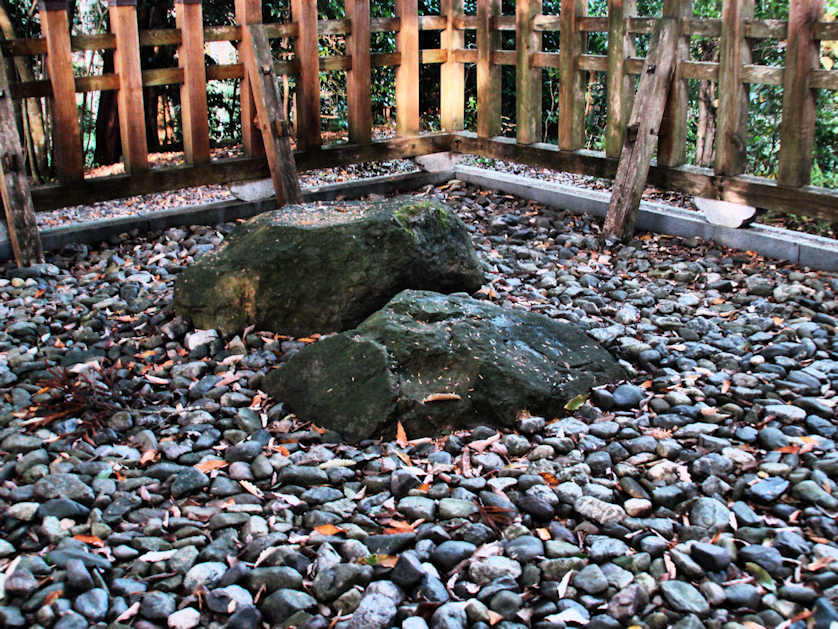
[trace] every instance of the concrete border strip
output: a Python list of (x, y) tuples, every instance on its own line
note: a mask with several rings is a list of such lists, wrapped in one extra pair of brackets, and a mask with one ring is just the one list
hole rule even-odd
[[(734, 249), (754, 251), (765, 256), (789, 261), (799, 265), (829, 271), (838, 271), (838, 241), (820, 236), (758, 224), (743, 228), (731, 228), (708, 223), (700, 213), (664, 204), (645, 201), (641, 203), (637, 224), (637, 229), (683, 237), (697, 236)], [(605, 217), (611, 193), (586, 189), (458, 164), (453, 171), (457, 178), (470, 184), (503, 192), (576, 213)]]
[[(70, 243), (98, 243), (127, 232), (136, 230), (141, 233), (164, 230), (170, 227), (189, 225), (213, 225), (242, 218), (247, 218), (275, 208), (275, 199), (269, 199), (250, 202), (238, 200), (222, 201), (203, 205), (166, 210), (42, 229), (41, 236), (44, 250), (57, 250)], [(452, 170), (433, 172), (420, 171), (367, 178), (356, 181), (324, 185), (303, 190), (303, 202), (358, 198), (371, 194), (385, 194), (413, 190), (429, 185), (439, 185), (454, 178)], [(11, 246), (3, 228), (0, 237), (0, 259), (7, 260), (12, 258)]]

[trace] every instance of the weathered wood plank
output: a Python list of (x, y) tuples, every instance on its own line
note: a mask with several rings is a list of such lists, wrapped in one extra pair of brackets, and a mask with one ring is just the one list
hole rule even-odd
[(719, 101), (717, 113), (717, 140), (715, 166), (716, 173), (727, 176), (736, 175), (744, 171), (746, 158), (748, 102), (748, 86), (742, 82), (742, 67), (751, 62), (751, 53), (749, 45), (744, 36), (744, 26), (745, 20), (752, 18), (754, 11), (754, 0), (723, 0), (720, 48), (719, 83), (718, 87)]
[[(239, 90), (242, 143), (246, 153), (251, 156), (260, 157), (266, 153), (262, 135), (256, 118), (257, 112), (249, 74), (245, 71), (242, 76)], [(244, 27), (250, 24), (262, 23), (262, 0), (234, 0), (235, 12), (237, 24), (242, 27), (241, 40), (245, 40)], [(238, 49), (238, 59), (246, 67), (249, 62), (247, 57), (252, 52), (250, 48), (240, 45)]]
[(788, 32), (788, 22), (784, 20), (746, 20), (744, 30), (746, 38), (759, 39), (764, 39), (768, 38), (775, 39), (786, 39)]
[[(266, 159), (246, 157), (230, 159), (216, 160), (201, 165), (153, 169), (132, 175), (119, 175), (93, 178), (71, 184), (52, 184), (33, 188), (32, 193), (37, 210), (41, 211), (85, 203), (90, 203), (167, 190), (264, 178), (270, 175)], [(298, 171), (341, 166), (362, 161), (388, 160), (403, 157), (411, 157), (450, 150), (451, 134), (443, 133), (376, 140), (366, 145), (341, 145), (322, 147), (294, 153)]]
[(441, 67), (440, 84), (440, 123), (443, 130), (454, 131), (463, 129), (464, 125), (465, 91), (465, 77), (463, 64), (456, 61), (453, 52), (464, 47), (464, 33), (456, 28), (455, 19), (463, 13), (463, 0), (440, 0), (441, 14), (447, 17), (447, 24), (440, 36), (441, 48), (447, 52), (447, 59)]
[(131, 173), (147, 169), (148, 165), (141, 67), (139, 53), (139, 42), (136, 11), (136, 0), (109, 0), (109, 13), (111, 29), (116, 39), (116, 49), (114, 57), (115, 70), (120, 82), (117, 98), (118, 113), (124, 165), (126, 172)]
[(680, 38), (679, 20), (674, 17), (663, 17), (653, 34), (650, 42), (646, 65), (646, 72), (641, 76), (615, 178), (610, 202), (604, 225), (604, 233), (626, 241), (633, 235), (637, 212), (648, 174), (666, 104), (666, 99), (675, 73), (676, 53)]
[(399, 32), (401, 23), (399, 17), (378, 17), (370, 19), (370, 29), (372, 33), (383, 32)]
[(704, 62), (686, 61), (680, 65), (679, 70), (681, 76), (688, 79), (707, 80), (718, 81), (719, 75), (719, 64), (714, 62)]
[(447, 62), (448, 58), (448, 51), (443, 49), (422, 49), (419, 51), (420, 55), (420, 64), (443, 64)]
[(810, 83), (810, 87), (815, 88), (820, 88), (832, 90), (838, 90), (838, 70), (833, 70), (829, 71), (825, 70), (815, 70), (811, 72)]
[(0, 58), (0, 196), (2, 200), (7, 229), (15, 260), (19, 267), (26, 267), (43, 261), (43, 254), (28, 180), (25, 170), (26, 161), (15, 118), (14, 105), (9, 89), (8, 78), (9, 67), (5, 59)]
[(576, 66), (579, 71), (584, 70), (596, 72), (608, 72), (608, 56), (602, 55), (583, 54), (578, 57)]
[(243, 64), (241, 63), (234, 64), (227, 64), (211, 65), (206, 67), (207, 80), (225, 80), (242, 78), (244, 73)]
[(185, 73), (183, 68), (178, 67), (176, 68), (159, 68), (142, 71), (142, 82), (143, 86), (167, 85), (174, 84), (184, 84), (185, 80)]
[(785, 69), (781, 67), (754, 65), (751, 64), (742, 66), (742, 81), (746, 83), (752, 83), (774, 85), (778, 86), (783, 85), (784, 79)]
[(301, 192), (294, 159), (290, 144), (288, 124), (277, 82), (269, 39), (263, 26), (259, 24), (247, 24), (242, 32), (242, 46), (248, 48), (248, 53), (245, 57), (245, 65), (257, 109), (259, 126), (262, 134), (266, 155), (278, 205), (301, 202)]
[(297, 146), (301, 149), (313, 149), (321, 144), (320, 89), (320, 77), (318, 36), (317, 31), (317, 3), (306, 0), (292, 0), (292, 14), (298, 25), (298, 36), (295, 44), (296, 58), (300, 66), (300, 74), (297, 81), (296, 121), (295, 119)]
[(397, 66), (401, 65), (401, 53), (397, 52), (393, 53), (375, 53), (371, 54), (371, 66), (374, 67)]
[[(559, 53), (549, 52), (539, 52), (533, 54), (533, 65), (542, 68), (559, 68), (561, 61)], [(607, 70), (607, 63), (604, 68)], [(580, 57), (580, 62), (582, 61), (582, 57)]]
[(516, 17), (513, 15), (500, 15), (492, 18), (492, 29), (500, 31), (516, 31)]
[(495, 50), (492, 54), (492, 63), (496, 65), (517, 65), (517, 51), (501, 50)]
[(66, 7), (52, 8), (56, 5), (42, 5), (40, 12), (41, 29), (46, 39), (47, 47), (46, 63), (51, 87), (53, 118), (53, 137), (55, 144), (55, 154), (56, 169), (59, 179), (63, 181), (74, 181), (83, 178), (84, 165), (75, 92), (75, 87), (69, 29)]
[(202, 4), (175, 0), (175, 13), (176, 23), (182, 34), (182, 40), (178, 52), (179, 67), (183, 70), (184, 80), (180, 88), (181, 102), (181, 121), (183, 137), (185, 162), (189, 164), (203, 163), (209, 160), (210, 153), (206, 76), (204, 57), (203, 18)]
[(321, 35), (332, 35), (347, 34), (351, 33), (352, 27), (352, 23), (351, 19), (348, 18), (344, 19), (318, 20), (317, 32)]
[(585, 136), (585, 82), (583, 72), (578, 69), (578, 59), (585, 51), (587, 35), (578, 30), (577, 23), (579, 18), (585, 16), (587, 9), (587, 0), (564, 0), (561, 4), (560, 49), (561, 60), (560, 73), (558, 146), (564, 150), (574, 150), (584, 146)]
[(815, 38), (824, 41), (834, 41), (838, 40), (838, 22), (835, 21), (831, 22), (820, 21), (815, 26)]
[(721, 19), (712, 19), (692, 17), (683, 24), (682, 27), (685, 34), (713, 37), (719, 37), (721, 33)]
[(448, 24), (447, 16), (443, 15), (438, 16), (419, 16), (418, 19), (419, 30), (430, 30), (441, 31), (446, 29)]
[(577, 19), (577, 27), (580, 31), (587, 32), (608, 32), (610, 29), (610, 11), (608, 16), (582, 16)]
[(500, 47), (500, 33), (492, 29), (492, 18), (500, 14), (501, 10), (501, 0), (477, 0), (477, 32), (476, 36), (477, 44), (477, 134), (482, 137), (490, 137), (501, 134), (501, 81), (500, 68), (492, 63), (492, 52)]
[[(686, 162), (689, 101), (689, 81), (678, 73), (678, 67), (690, 58), (690, 35), (681, 33), (676, 50), (676, 71), (671, 84), (660, 128), (658, 143), (657, 162), (665, 166), (678, 166)], [(689, 19), (693, 12), (693, 0), (664, 0), (663, 16), (675, 18), (681, 23)]]
[(529, 144), (541, 141), (542, 135), (542, 69), (534, 65), (534, 55), (541, 51), (542, 33), (533, 29), (533, 19), (542, 12), (542, 0), (517, 0), (516, 5), (516, 136), (518, 143)]
[(417, 0), (396, 0), (395, 5), (396, 16), (400, 19), (400, 27), (396, 37), (396, 47), (401, 57), (401, 62), (396, 71), (396, 131), (399, 136), (407, 136), (419, 134), (419, 61), (419, 27), (418, 4)]
[(339, 71), (350, 70), (352, 67), (352, 57), (345, 55), (339, 55), (337, 56), (325, 56), (319, 58), (320, 71), (324, 72), (333, 71)]
[(139, 37), (140, 46), (179, 45), (180, 45), (182, 40), (182, 34), (179, 28), (174, 29), (148, 29), (139, 31), (138, 37)]
[(820, 42), (814, 37), (814, 26), (823, 12), (823, 0), (791, 0), (789, 10), (789, 23), (786, 50), (786, 65), (783, 84), (783, 105), (780, 135), (778, 182), (783, 185), (798, 187), (809, 183), (813, 159), (816, 113), (816, 94), (809, 84), (811, 71), (819, 67)]
[(631, 113), (631, 108), (634, 97), (634, 80), (625, 68), (626, 59), (636, 54), (634, 38), (627, 30), (627, 19), (636, 13), (636, 0), (609, 0), (608, 15), (607, 100), (607, 115), (605, 137), (605, 150), (607, 157), (618, 158), (622, 149), (626, 126)]
[(347, 73), (347, 105), (350, 143), (361, 144), (369, 142), (372, 136), (371, 84), (370, 33), (370, 11), (369, 0), (345, 0), (345, 10), (347, 17), (351, 19), (351, 34), (346, 36), (346, 51), (351, 57), (351, 67)]

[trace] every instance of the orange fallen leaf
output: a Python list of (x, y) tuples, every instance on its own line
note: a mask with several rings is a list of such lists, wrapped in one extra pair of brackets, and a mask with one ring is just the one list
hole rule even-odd
[(430, 402), (443, 401), (453, 401), (462, 399), (460, 395), (455, 393), (432, 393), (425, 397), (421, 402), (423, 404)]
[(64, 594), (63, 590), (56, 590), (47, 595), (44, 599), (42, 603), (42, 607), (49, 606), (53, 602), (59, 598)]
[(155, 450), (146, 450), (142, 452), (140, 460), (140, 464), (144, 465), (155, 460), (159, 457), (159, 453)]
[(400, 421), (397, 423), (396, 436), (396, 441), (398, 445), (404, 448), (408, 446), (408, 441), (405, 429), (404, 429), (402, 424)]
[(538, 528), (535, 532), (539, 538), (543, 541), (548, 541), (552, 539), (552, 536), (547, 528)]
[(817, 559), (806, 566), (806, 569), (811, 572), (815, 572), (830, 565), (836, 559), (832, 557), (825, 556)]
[(257, 497), (263, 497), (263, 492), (254, 484), (246, 480), (240, 480), (239, 482), (242, 487), (249, 493)]
[(411, 533), (414, 531), (414, 527), (409, 523), (404, 521), (396, 520), (392, 520), (389, 522), (389, 526), (384, 529), (384, 534), (392, 534)]
[(97, 536), (89, 535), (84, 535), (80, 534), (73, 536), (73, 539), (97, 547), (104, 547), (104, 541)]
[(314, 531), (322, 535), (329, 536), (336, 535), (340, 533), (344, 532), (344, 529), (338, 527), (332, 524), (326, 524), (322, 525), (314, 526)]
[(194, 467), (201, 471), (205, 473), (215, 470), (220, 469), (228, 465), (227, 461), (220, 459), (210, 459), (195, 465)]
[(547, 485), (551, 487), (557, 487), (560, 483), (559, 479), (551, 473), (547, 472), (541, 472), (540, 475), (544, 480)]
[(390, 555), (380, 557), (378, 564), (386, 568), (393, 568), (396, 564), (398, 560), (398, 557)]

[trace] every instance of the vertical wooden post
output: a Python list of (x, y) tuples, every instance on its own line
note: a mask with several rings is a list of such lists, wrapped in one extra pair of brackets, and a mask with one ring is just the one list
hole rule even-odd
[(292, 14), (298, 25), (298, 33), (296, 41), (296, 56), (300, 70), (297, 80), (297, 118), (296, 122), (297, 138), (297, 147), (302, 150), (316, 148), (321, 144), (320, 91), (317, 3), (311, 0), (292, 0)]
[(587, 15), (587, 0), (563, 0), (561, 4), (560, 19), (560, 83), (559, 106), (559, 132), (558, 145), (561, 150), (576, 150), (584, 146), (585, 138), (585, 88), (584, 73), (577, 70), (579, 56), (583, 53), (586, 42), (586, 35), (578, 29), (578, 18)]
[(521, 144), (529, 144), (541, 141), (542, 107), (542, 69), (533, 65), (533, 55), (541, 49), (541, 33), (533, 29), (533, 18), (542, 12), (542, 0), (517, 0), (516, 5), (516, 141)]
[(715, 165), (716, 174), (727, 176), (736, 176), (744, 171), (746, 159), (748, 104), (748, 86), (742, 82), (742, 66), (751, 62), (751, 52), (744, 35), (745, 20), (754, 17), (754, 0), (723, 0), (719, 64), (719, 80), (718, 87), (719, 101), (717, 119), (717, 141)]
[(396, 114), (397, 134), (401, 136), (418, 135), (420, 129), (419, 120), (419, 39), (418, 16), (418, 0), (396, 0), (395, 5), (396, 16), (400, 19), (400, 29), (396, 36), (396, 47), (401, 56), (400, 64), (396, 70)]
[(447, 60), (442, 64), (440, 89), (441, 95), (440, 110), (441, 126), (444, 130), (457, 131), (464, 129), (465, 85), (464, 65), (455, 61), (455, 51), (464, 47), (464, 37), (463, 32), (455, 27), (455, 19), (463, 13), (463, 0), (440, 0), (441, 13), (448, 19), (446, 29), (441, 32), (441, 47), (447, 51)]
[(42, 248), (27, 177), (25, 171), (25, 159), (22, 145), (18, 132), (15, 113), (7, 73), (9, 69), (6, 60), (0, 57), (0, 196), (3, 204), (10, 242), (16, 262), (19, 267), (30, 266), (43, 260)]
[(138, 30), (136, 7), (136, 0), (109, 0), (109, 14), (111, 29), (115, 36), (116, 46), (114, 60), (115, 70), (119, 77), (119, 87), (117, 98), (120, 133), (125, 171), (130, 173), (148, 169), (146, 134)]
[(41, 29), (46, 40), (47, 51), (46, 64), (52, 91), (52, 103), (54, 119), (53, 134), (55, 145), (55, 158), (58, 177), (63, 183), (82, 180), (84, 166), (75, 91), (75, 87), (66, 0), (42, 0), (40, 7)]
[[(679, 66), (689, 59), (690, 34), (682, 32), (676, 53), (676, 62), (675, 75), (672, 82), (661, 124), (658, 143), (657, 164), (663, 166), (674, 167), (682, 165), (686, 160), (687, 119), (689, 106), (689, 82), (680, 76)], [(692, 16), (693, 0), (664, 0), (663, 16), (674, 18), (682, 22)]]
[(631, 108), (634, 97), (634, 79), (627, 71), (625, 65), (626, 59), (636, 55), (634, 36), (628, 32), (628, 18), (636, 14), (636, 0), (609, 0), (608, 9), (609, 26), (608, 37), (607, 116), (605, 140), (605, 151), (607, 157), (615, 158), (619, 157), (623, 144), (627, 122), (631, 113)]
[(797, 187), (809, 184), (813, 158), (814, 137), (816, 113), (816, 92), (809, 87), (808, 80), (812, 69), (818, 68), (820, 44), (815, 38), (814, 27), (823, 10), (823, 0), (790, 0), (783, 93), (783, 105), (780, 140), (778, 182), (783, 185)]
[(178, 64), (184, 71), (184, 82), (180, 87), (181, 103), (181, 112), (185, 160), (187, 164), (198, 164), (208, 162), (210, 157), (210, 148), (208, 122), (207, 92), (204, 50), (202, 0), (176, 0), (175, 5), (176, 26), (181, 30), (181, 44), (178, 49)]
[(260, 24), (243, 25), (241, 45), (249, 51), (245, 58), (245, 71), (249, 76), (258, 118), (276, 197), (277, 205), (301, 202), (301, 194), (294, 157), (290, 144), (287, 121), (277, 83), (270, 43), (264, 25)]
[(492, 18), (501, 13), (501, 0), (477, 0), (477, 95), (477, 133), (479, 137), (491, 137), (499, 135), (501, 131), (501, 70), (500, 66), (493, 64), (492, 57), (493, 50), (500, 49), (500, 32), (493, 30)]
[[(265, 153), (265, 148), (256, 118), (257, 114), (252, 92), (251, 79), (245, 72), (240, 84), (240, 110), (242, 133), (242, 142), (247, 155), (254, 157), (262, 157)], [(257, 24), (262, 22), (262, 0), (235, 0), (236, 22), (244, 29), (247, 24)], [(245, 58), (251, 51), (244, 46), (239, 46), (239, 57), (242, 62), (247, 63)]]
[(366, 144), (371, 141), (372, 133), (370, 46), (370, 11), (369, 0), (345, 0), (345, 14), (351, 21), (351, 32), (346, 38), (346, 51), (351, 57), (352, 68), (347, 72), (347, 103), (349, 127), (349, 142), (355, 144)]

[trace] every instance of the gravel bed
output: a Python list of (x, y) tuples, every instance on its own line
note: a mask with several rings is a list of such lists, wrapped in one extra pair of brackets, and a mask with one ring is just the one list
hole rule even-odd
[[(197, 206), (234, 199), (228, 185), (208, 185), (154, 193), (84, 205), (61, 208), (35, 214), (40, 228), (63, 226), (76, 223), (143, 214), (171, 209)], [(328, 184), (338, 183), (382, 175), (412, 172), (420, 170), (412, 160), (392, 160), (383, 162), (366, 162), (338, 168), (319, 169), (300, 173), (300, 184), (303, 189), (309, 189)], [(155, 163), (159, 165), (172, 165), (160, 158)], [(97, 171), (95, 175), (119, 174)], [(180, 154), (158, 154), (164, 156)]]
[(838, 278), (695, 241), (645, 234), (629, 245), (601, 246), (598, 223), (508, 196), (451, 183), (422, 192), (451, 203), (466, 221), (489, 273), (479, 296), (500, 304), (537, 311), (580, 325), (623, 361), (631, 381), (598, 389), (586, 400), (573, 400), (563, 417), (520, 416), (515, 430), (501, 433), (489, 425), (425, 440), (405, 435), (352, 445), (294, 415), (259, 390), (266, 372), (318, 337), (295, 339), (252, 329), (230, 339), (194, 327), (171, 312), (172, 279), (196, 258), (215, 247), (233, 225), (179, 229), (101, 244), (67, 247), (38, 268), (6, 271), (0, 281), (0, 582), (0, 627), (231, 627), (292, 626), (309, 629), (402, 629), (620, 627), (826, 628), (838, 621), (836, 391), (838, 387)]

